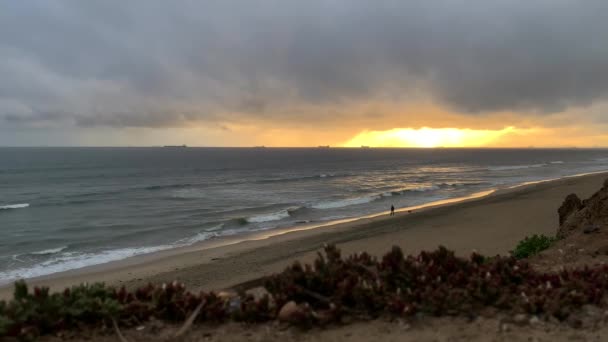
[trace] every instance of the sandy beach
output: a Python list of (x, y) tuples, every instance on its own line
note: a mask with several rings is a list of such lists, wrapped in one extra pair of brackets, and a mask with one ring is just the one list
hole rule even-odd
[[(276, 235), (251, 236), (239, 242), (226, 245), (227, 241), (215, 241), (186, 248), (131, 258), (126, 260), (57, 274), (27, 281), (33, 285), (46, 285), (55, 290), (78, 283), (102, 281), (112, 285), (133, 287), (150, 282), (158, 283), (176, 280), (183, 282), (188, 288), (209, 290), (225, 288), (258, 277), (280, 271), (295, 260), (310, 261), (325, 243), (335, 243), (347, 254), (364, 250), (380, 256), (394, 245), (398, 245), (407, 253), (414, 253), (443, 245), (464, 256), (474, 250), (487, 255), (506, 254), (525, 236), (533, 234), (554, 235), (558, 226), (557, 210), (566, 195), (574, 192), (584, 199), (600, 188), (608, 173), (597, 173), (533, 184), (497, 191), (487, 196), (415, 210), (411, 214), (403, 210), (392, 217), (385, 215), (351, 221), (314, 229), (286, 232)], [(12, 293), (12, 285), (0, 288), (0, 297), (5, 298)]]

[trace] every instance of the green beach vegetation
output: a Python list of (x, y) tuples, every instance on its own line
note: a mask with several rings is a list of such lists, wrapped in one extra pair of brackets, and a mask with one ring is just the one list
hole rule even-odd
[(0, 302), (0, 336), (13, 336), (25, 340), (69, 329), (112, 327), (120, 334), (120, 328), (134, 327), (154, 318), (170, 323), (186, 322), (184, 327), (194, 324), (234, 321), (254, 323), (278, 320), (302, 327), (340, 323), (347, 317), (362, 319), (381, 317), (406, 317), (416, 315), (463, 315), (467, 317), (478, 315), (487, 307), (510, 313), (517, 312), (564, 320), (585, 304), (601, 306), (608, 290), (608, 266), (569, 270), (554, 274), (535, 271), (528, 263), (513, 256), (487, 258), (474, 252), (469, 258), (462, 258), (443, 247), (414, 256), (405, 256), (399, 247), (394, 247), (380, 259), (365, 253), (342, 257), (339, 248), (329, 245), (320, 253), (312, 265), (303, 265), (297, 262), (280, 273), (260, 280), (267, 293), (257, 296), (243, 292), (190, 292), (180, 283), (149, 285), (133, 291), (97, 284), (76, 286), (57, 293), (50, 293), (48, 288), (34, 288), (32, 292), (22, 280), (15, 284), (14, 299)]
[(526, 237), (518, 243), (514, 250), (512, 251), (512, 255), (516, 258), (520, 259), (527, 258), (531, 256), (535, 255), (548, 248), (556, 241), (556, 238), (550, 237), (543, 235), (539, 235), (535, 234), (530, 237)]

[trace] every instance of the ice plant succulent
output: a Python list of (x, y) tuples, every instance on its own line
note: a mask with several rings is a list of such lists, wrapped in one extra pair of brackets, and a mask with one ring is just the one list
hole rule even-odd
[(608, 267), (586, 268), (555, 273), (541, 273), (534, 270), (524, 261), (513, 257), (494, 257), (490, 258), (474, 253), (468, 258), (461, 258), (443, 247), (414, 256), (405, 256), (399, 247), (395, 247), (380, 259), (363, 252), (344, 258), (334, 245), (326, 247), (311, 266), (296, 262), (282, 272), (265, 279), (265, 288), (271, 294), (256, 298), (248, 294), (230, 294), (207, 292), (191, 293), (180, 283), (144, 286), (134, 291), (97, 284), (76, 286), (57, 293), (49, 293), (48, 288), (35, 288), (30, 292), (24, 281), (16, 282), (13, 301), (0, 302), (0, 336), (14, 336), (25, 339), (84, 326), (111, 326), (110, 321), (124, 327), (134, 326), (153, 318), (175, 323), (185, 321), (198, 309), (193, 323), (235, 321), (257, 323), (278, 319), (305, 327), (315, 324), (338, 322), (346, 315), (363, 319), (381, 316), (403, 317), (420, 313), (430, 315), (459, 315), (476, 316), (483, 308), (491, 307), (511, 313), (525, 313), (555, 317), (562, 320), (584, 305), (589, 304), (601, 306), (608, 290)]

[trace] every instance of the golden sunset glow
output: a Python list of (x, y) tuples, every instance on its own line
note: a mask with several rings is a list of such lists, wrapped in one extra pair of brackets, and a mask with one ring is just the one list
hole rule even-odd
[(507, 135), (517, 132), (517, 128), (509, 127), (499, 130), (481, 130), (450, 128), (434, 128), (424, 127), (419, 129), (405, 128), (400, 128), (383, 131), (366, 131), (359, 134), (344, 144), (345, 147), (373, 146), (374, 147), (424, 147), (428, 148), (437, 147), (481, 147), (491, 145)]

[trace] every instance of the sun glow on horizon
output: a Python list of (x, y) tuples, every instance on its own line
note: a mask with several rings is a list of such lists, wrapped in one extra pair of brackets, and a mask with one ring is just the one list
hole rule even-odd
[(371, 146), (376, 147), (423, 147), (427, 148), (440, 147), (481, 147), (490, 145), (506, 135), (517, 132), (515, 127), (509, 127), (499, 130), (481, 130), (450, 128), (435, 128), (423, 127), (418, 129), (408, 128), (400, 128), (384, 131), (365, 131), (360, 133), (342, 146), (347, 147)]

